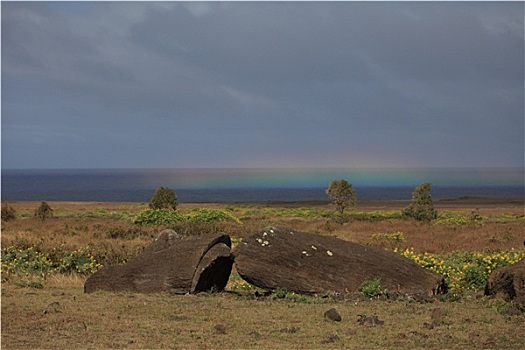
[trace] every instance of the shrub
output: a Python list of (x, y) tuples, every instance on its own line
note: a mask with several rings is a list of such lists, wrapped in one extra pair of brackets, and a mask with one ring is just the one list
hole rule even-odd
[(8, 221), (15, 220), (16, 218), (16, 212), (14, 208), (8, 205), (4, 205), (6, 206), (2, 206), (1, 211), (1, 220), (6, 222)]
[(377, 222), (386, 220), (397, 219), (401, 218), (402, 216), (401, 212), (396, 210), (397, 211), (381, 211), (359, 212), (354, 212), (345, 214), (349, 220), (360, 221)]
[(48, 202), (43, 201), (39, 207), (35, 210), (34, 215), (37, 218), (43, 221), (49, 218), (53, 218), (53, 209), (46, 203)]
[(132, 223), (136, 224), (145, 225), (163, 225), (175, 223), (184, 220), (184, 218), (176, 212), (172, 210), (162, 209), (149, 209), (142, 211), (138, 214), (132, 219)]
[(154, 209), (159, 209), (176, 210), (177, 202), (177, 198), (176, 193), (171, 189), (162, 187), (158, 187), (149, 203), (149, 208)]
[(463, 280), (466, 288), (469, 288), (477, 290), (481, 290), (485, 287), (488, 278), (488, 274), (487, 270), (484, 266), (473, 263), (467, 267), (464, 271), (464, 278)]
[(101, 264), (98, 264), (95, 258), (89, 248), (85, 249), (80, 248), (73, 251), (68, 252), (64, 252), (62, 256), (60, 261), (55, 268), (56, 272), (76, 272), (82, 274), (90, 274), (96, 272), (101, 266)]
[(376, 240), (380, 240), (391, 241), (399, 243), (403, 242), (405, 240), (403, 232), (399, 231), (393, 231), (395, 232), (387, 233), (377, 233), (372, 235), (370, 239)]
[(418, 221), (425, 221), (429, 222), (437, 218), (437, 211), (434, 209), (431, 194), (432, 184), (425, 182), (416, 187), (413, 193), (412, 197), (412, 201), (408, 207), (404, 209), (402, 213), (404, 217), (412, 218)]
[(227, 221), (232, 222), (241, 223), (240, 220), (233, 215), (223, 210), (217, 209), (197, 208), (190, 211), (185, 217), (189, 222), (194, 223), (209, 223)]
[(32, 275), (37, 275), (43, 277), (52, 270), (53, 264), (47, 255), (40, 252), (36, 249), (32, 247), (27, 248), (15, 246), (4, 248), (1, 249), (2, 279), (7, 279), (8, 276), (12, 275), (28, 277)]
[(48, 254), (40, 251), (38, 247), (10, 246), (1, 250), (1, 258), (2, 280), (7, 280), (10, 276), (27, 277), (35, 277), (44, 278), (51, 273), (55, 272), (64, 273), (76, 272), (83, 274), (90, 274), (95, 272), (102, 266), (96, 260), (90, 247), (76, 249), (72, 251), (63, 249), (60, 245)]
[(382, 294), (383, 294), (383, 289), (381, 283), (381, 278), (378, 276), (371, 280), (366, 280), (361, 284), (360, 289), (361, 291), (366, 297), (371, 298), (378, 296)]
[(298, 294), (292, 291), (292, 292), (289, 291), (285, 288), (281, 288), (281, 287), (274, 290), (273, 290), (272, 294), (275, 298), (280, 299), (284, 299), (288, 301), (302, 303), (309, 303), (310, 301), (306, 296)]
[(513, 265), (525, 257), (525, 250), (518, 250), (512, 249), (507, 251), (488, 253), (459, 251), (440, 256), (427, 253), (417, 253), (412, 249), (407, 249), (399, 251), (395, 248), (393, 252), (398, 252), (402, 255), (414, 261), (419, 265), (432, 271), (445, 276), (447, 284), (453, 293), (463, 292), (469, 290), (482, 290), (486, 283), (488, 276), (493, 272), (503, 267)]

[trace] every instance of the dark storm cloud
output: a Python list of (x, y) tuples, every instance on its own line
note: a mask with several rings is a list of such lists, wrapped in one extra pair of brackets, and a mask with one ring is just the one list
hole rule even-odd
[[(404, 3), (330, 2), (211, 2), (42, 3), (6, 2), (2, 4), (2, 153), (5, 167), (269, 166), (489, 166), (523, 166), (523, 92), (524, 70), (523, 3), (408, 2)], [(52, 157), (41, 149), (55, 150), (62, 157)]]

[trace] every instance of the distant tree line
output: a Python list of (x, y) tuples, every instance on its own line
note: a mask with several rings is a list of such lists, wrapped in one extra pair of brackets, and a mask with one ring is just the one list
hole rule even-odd
[[(429, 182), (424, 182), (415, 188), (412, 194), (412, 199), (410, 204), (402, 210), (402, 216), (406, 218), (410, 218), (418, 221), (429, 222), (437, 218), (437, 212), (434, 208), (431, 194), (432, 186)], [(328, 196), (334, 205), (335, 209), (339, 214), (343, 215), (345, 210), (349, 207), (354, 207), (357, 202), (356, 192), (351, 184), (347, 181), (343, 179), (341, 180), (332, 180), (325, 191)], [(172, 189), (163, 187), (158, 187), (155, 192), (149, 203), (149, 208), (153, 210), (163, 209), (164, 210), (175, 211), (177, 207), (178, 201), (176, 193)], [(34, 217), (41, 220), (45, 220), (53, 217), (53, 209), (49, 206), (47, 202), (41, 202), (40, 206), (34, 211)], [(15, 210), (9, 205), (3, 205), (1, 216), (3, 221), (15, 220), (16, 216)]]

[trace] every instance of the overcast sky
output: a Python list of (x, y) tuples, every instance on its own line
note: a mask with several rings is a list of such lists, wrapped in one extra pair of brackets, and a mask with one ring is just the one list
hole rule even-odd
[(9, 168), (330, 167), (524, 167), (524, 2), (403, 2), (399, 3), (353, 2), (212, 2), (114, 2), (1, 2), (2, 50), (2, 167)]

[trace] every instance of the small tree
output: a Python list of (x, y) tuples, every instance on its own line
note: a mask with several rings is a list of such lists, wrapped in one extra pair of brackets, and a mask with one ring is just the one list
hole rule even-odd
[(53, 218), (53, 209), (49, 206), (47, 202), (43, 201), (39, 207), (35, 210), (34, 215), (37, 218), (43, 221), (49, 218)]
[(2, 205), (1, 212), (1, 220), (4, 221), (8, 221), (15, 220), (16, 218), (16, 212), (14, 208), (6, 204), (7, 205)]
[(155, 192), (152, 198), (149, 203), (149, 207), (152, 209), (163, 209), (176, 210), (177, 202), (177, 197), (175, 192), (171, 189), (163, 187), (159, 187)]
[(336, 209), (339, 213), (343, 214), (345, 209), (349, 206), (354, 206), (356, 202), (356, 194), (354, 190), (352, 185), (345, 180), (334, 180), (330, 182), (328, 189), (327, 188), (325, 192), (335, 205)]
[(402, 213), (404, 217), (409, 217), (414, 219), (418, 221), (431, 221), (437, 218), (437, 211), (434, 209), (431, 194), (432, 184), (425, 182), (416, 187), (412, 195), (412, 200), (409, 206), (404, 209)]

